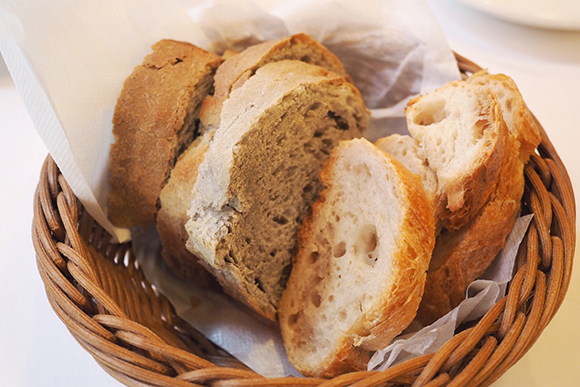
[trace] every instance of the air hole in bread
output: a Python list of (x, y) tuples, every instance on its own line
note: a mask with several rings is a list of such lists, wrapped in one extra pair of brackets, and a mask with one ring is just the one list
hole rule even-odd
[(263, 285), (261, 281), (257, 276), (255, 279), (254, 277), (254, 282), (258, 288), (262, 291), (264, 291)]
[(482, 118), (482, 119), (477, 120), (472, 129), (473, 133), (473, 138), (472, 140), (473, 144), (474, 144), (483, 137), (484, 133), (484, 131), (490, 127), (491, 123), (488, 119), (486, 119)]
[(427, 126), (439, 123), (440, 122), (447, 118), (447, 113), (445, 109), (445, 100), (441, 99), (437, 99), (433, 101), (424, 101), (426, 100), (419, 101), (419, 105), (417, 109), (419, 113), (413, 117), (413, 122), (418, 125)]
[(297, 313), (289, 315), (288, 320), (288, 324), (291, 325), (295, 325), (298, 320), (300, 316), (300, 312), (297, 312)]
[(317, 262), (320, 256), (318, 252), (316, 251), (312, 251), (309, 258), (311, 264), (313, 264)]
[(341, 322), (346, 320), (347, 315), (347, 311), (345, 309), (341, 309), (339, 313), (338, 314), (338, 321), (340, 321)]
[(313, 104), (309, 107), (309, 111), (312, 111), (320, 109), (321, 105), (321, 103), (317, 102)]
[(333, 256), (337, 258), (344, 256), (346, 253), (346, 243), (343, 241), (333, 247)]
[(358, 164), (356, 164), (353, 168), (353, 172), (358, 175), (361, 176), (367, 177), (371, 177), (371, 174), (369, 168), (366, 164), (362, 163)]
[(288, 219), (282, 215), (278, 215), (280, 216), (275, 216), (273, 219), (273, 221), (281, 225), (284, 225), (288, 223)]
[(334, 120), (336, 124), (336, 127), (341, 130), (346, 130), (350, 127), (349, 126), (346, 120), (342, 117), (334, 112), (330, 111), (328, 111), (328, 117)]
[(378, 238), (377, 234), (376, 225), (368, 224), (360, 228), (358, 241), (361, 253), (367, 255), (373, 252), (376, 248), (378, 244)]
[(314, 293), (311, 298), (311, 301), (313, 305), (317, 308), (321, 305), (321, 298), (320, 294), (316, 293)]
[(311, 59), (310, 56), (307, 55), (300, 57), (300, 61), (308, 63), (311, 63)]

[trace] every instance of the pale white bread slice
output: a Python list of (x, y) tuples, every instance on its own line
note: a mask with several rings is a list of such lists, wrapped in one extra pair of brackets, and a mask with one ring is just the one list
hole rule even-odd
[(431, 206), (419, 177), (411, 173), (401, 164), (365, 139), (342, 141), (333, 151), (321, 174), (321, 178), (327, 187), (313, 206), (311, 214), (304, 220), (299, 233), (298, 248), (290, 278), (279, 305), (279, 323), (290, 362), (304, 375), (332, 377), (345, 372), (366, 369), (372, 351), (384, 347), (403, 331), (414, 318), (422, 296), (426, 273), (434, 243), (434, 219)]
[(444, 201), (443, 211), (436, 207), (442, 226), (451, 230), (458, 229), (476, 215), (488, 200), (494, 186), (491, 182), (497, 181), (502, 163), (506, 155), (509, 132), (501, 114), (501, 107), (494, 94), (489, 92), (487, 87), (462, 81), (453, 81), (434, 91), (411, 100), (406, 109), (406, 113), (408, 128), (412, 136), (419, 144), (418, 155), (436, 173), (439, 199)]
[(494, 92), (498, 99), (502, 108), (502, 114), (509, 130), (516, 137), (520, 144), (519, 152), (522, 162), (527, 162), (531, 154), (533, 154), (541, 141), (541, 132), (537, 122), (528, 108), (518, 88), (513, 79), (506, 75), (502, 74), (489, 74), (486, 70), (482, 70), (468, 77), (467, 81), (473, 83), (487, 86)]
[(114, 224), (121, 227), (148, 226), (154, 222), (158, 208), (158, 197), (179, 154), (193, 141), (202, 102), (213, 88), (213, 76), (222, 59), (217, 56), (191, 44), (172, 40), (162, 40), (153, 45), (153, 50), (125, 81), (115, 109), (113, 120), (113, 132), (115, 140), (110, 149), (109, 180), (110, 184), (109, 203), (109, 217)]
[(523, 170), (524, 165), (519, 156), (519, 143), (515, 136), (510, 136), (508, 155), (503, 162), (498, 181), (490, 185), (494, 187), (488, 202), (470, 222), (458, 230), (452, 231), (443, 231), (437, 238), (427, 278), (424, 295), (416, 319), (424, 325), (429, 325), (459, 305), (465, 298), (468, 285), (483, 274), (503, 247), (519, 213), (525, 182)]
[(322, 188), (318, 175), (331, 150), (341, 140), (359, 137), (369, 120), (370, 115), (357, 89), (343, 78), (321, 67), (294, 60), (285, 60), (264, 65), (225, 101), (221, 113), (221, 123), (200, 166), (186, 228), (190, 236), (186, 248), (203, 259), (227, 292), (271, 320), (276, 319), (276, 307), (289, 273), (292, 253), (299, 224)]
[(212, 137), (211, 132), (198, 137), (179, 157), (171, 173), (169, 180), (160, 193), (160, 207), (157, 217), (156, 226), (162, 246), (162, 258), (174, 274), (201, 287), (210, 288), (215, 288), (215, 278), (200, 264), (200, 260), (186, 248), (186, 243), (189, 236), (185, 229), (185, 225), (189, 218), (187, 213), (193, 199), (192, 190), (198, 175), (198, 168), (204, 158)]
[(421, 179), (427, 195), (434, 208), (442, 203), (438, 198), (438, 192), (437, 177), (434, 171), (428, 166), (426, 161), (419, 156), (419, 143), (413, 138), (407, 135), (393, 134), (376, 140), (375, 145), (400, 162), (411, 172), (418, 175)]
[(279, 39), (265, 42), (251, 46), (237, 54), (230, 55), (217, 71), (215, 78), (215, 92), (212, 96), (208, 96), (204, 102), (200, 113), (201, 125), (203, 131), (217, 128), (220, 121), (220, 114), (223, 103), (228, 97), (231, 91), (241, 86), (255, 73), (257, 69), (268, 63), (283, 60), (298, 60), (320, 66), (343, 77), (350, 82), (350, 78), (339, 59), (321, 44), (306, 34), (300, 33)]

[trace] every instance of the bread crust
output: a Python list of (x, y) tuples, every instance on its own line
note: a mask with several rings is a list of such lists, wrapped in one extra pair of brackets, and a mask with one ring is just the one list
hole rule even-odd
[(110, 147), (109, 181), (111, 189), (109, 195), (109, 218), (118, 227), (149, 226), (154, 222), (158, 207), (158, 197), (180, 152), (184, 150), (193, 140), (196, 127), (196, 121), (203, 98), (211, 91), (213, 76), (218, 66), (223, 61), (220, 57), (188, 43), (171, 40), (161, 40), (152, 46), (153, 50), (125, 81), (121, 94), (117, 102), (113, 119), (113, 133), (116, 141)]
[[(333, 377), (341, 373), (366, 369), (372, 351), (383, 348), (414, 319), (423, 291), (426, 273), (434, 243), (434, 223), (433, 210), (418, 176), (411, 173), (400, 163), (364, 139), (342, 142), (335, 148), (321, 173), (321, 177), (326, 187), (301, 226), (298, 236), (298, 246), (291, 275), (279, 305), (279, 318), (281, 330), (290, 361), (302, 373), (310, 376)], [(376, 196), (376, 212), (387, 213), (395, 206), (400, 206), (400, 212), (392, 255), (378, 256), (378, 260), (389, 261), (390, 269), (373, 272), (375, 266), (362, 274), (366, 281), (373, 282), (372, 290), (366, 284), (342, 290), (355, 298), (343, 301), (361, 305), (352, 324), (343, 327), (340, 322), (342, 314), (325, 317), (328, 306), (338, 299), (339, 295), (324, 293), (331, 281), (345, 281), (353, 270), (336, 272), (331, 269), (337, 259), (332, 244), (349, 237), (339, 232), (338, 222), (348, 222), (343, 212), (333, 215), (336, 208), (333, 190), (340, 185), (344, 169), (340, 159), (352, 156), (341, 156), (347, 147), (363, 147), (362, 153), (366, 153), (369, 161), (380, 163), (379, 169), (389, 171), (383, 182), (377, 184), (394, 184), (399, 203), (383, 202), (387, 196)], [(331, 339), (318, 332), (326, 317), (337, 323), (329, 329), (336, 330)], [(348, 241), (345, 255), (355, 263), (359, 248), (351, 249)], [(352, 208), (358, 208), (357, 201), (361, 198), (349, 197), (345, 201), (353, 201)], [(361, 183), (365, 194), (370, 190), (365, 183)], [(385, 235), (379, 229), (378, 233), (380, 242)], [(360, 294), (360, 287), (364, 287), (368, 293)], [(359, 217), (367, 217), (368, 213), (360, 213)], [(352, 308), (347, 313), (356, 313)], [(317, 357), (310, 354), (318, 351)], [(315, 252), (317, 259), (311, 258)]]
[(345, 78), (348, 82), (353, 83), (339, 59), (321, 44), (306, 34), (300, 33), (279, 39), (265, 42), (251, 46), (237, 54), (231, 55), (220, 67), (216, 73), (215, 80), (215, 93), (204, 101), (200, 114), (202, 130), (216, 129), (220, 122), (220, 113), (224, 102), (232, 91), (244, 84), (258, 69), (268, 63), (281, 60), (299, 60), (309, 63), (318, 65)]
[[(406, 110), (408, 126), (413, 137), (421, 143), (421, 156), (437, 174), (438, 184), (438, 200), (443, 202), (436, 208), (439, 221), (438, 229), (457, 230), (470, 221), (487, 202), (494, 189), (493, 182), (497, 181), (503, 162), (507, 156), (509, 131), (503, 119), (500, 105), (496, 97), (484, 86), (474, 85), (464, 81), (453, 81), (431, 93), (410, 100)], [(450, 175), (434, 166), (433, 157), (443, 155), (431, 137), (439, 136), (437, 132), (445, 133), (448, 122), (455, 122), (465, 132), (473, 130), (473, 153), (462, 157), (463, 165)], [(431, 110), (436, 111), (433, 115), (442, 114), (445, 118), (435, 122), (422, 122), (426, 111), (430, 117)], [(459, 101), (467, 101), (478, 106), (470, 108), (477, 110), (465, 111), (465, 107), (455, 104)], [(439, 106), (440, 101), (444, 101), (444, 105)]]
[(511, 133), (519, 142), (519, 152), (520, 158), (523, 163), (527, 162), (529, 158), (535, 151), (541, 141), (540, 129), (530, 110), (528, 108), (518, 88), (513, 79), (504, 74), (489, 74), (485, 69), (471, 75), (467, 80), (471, 83), (483, 85), (490, 88), (497, 96), (502, 109), (502, 115)]
[(514, 134), (509, 139), (509, 148), (498, 179), (493, 185), (494, 189), (488, 201), (479, 213), (467, 224), (457, 230), (444, 232), (438, 236), (426, 282), (424, 296), (417, 314), (417, 320), (424, 325), (429, 325), (459, 305), (466, 297), (466, 290), (470, 283), (482, 275), (503, 247), (520, 211), (520, 203), (525, 183), (523, 171), (524, 165), (519, 156), (519, 142)]

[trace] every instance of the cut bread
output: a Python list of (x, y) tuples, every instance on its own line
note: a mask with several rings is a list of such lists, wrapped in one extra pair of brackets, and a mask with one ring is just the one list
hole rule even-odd
[[(416, 318), (424, 325), (429, 325), (453, 309), (464, 299), (467, 286), (484, 272), (504, 245), (519, 212), (524, 186), (523, 163), (530, 155), (529, 146), (538, 146), (533, 133), (535, 127), (514, 127), (514, 122), (526, 115), (525, 107), (514, 84), (503, 76), (497, 77), (482, 73), (467, 82), (477, 85), (480, 90), (497, 99), (500, 113), (495, 113), (496, 120), (501, 121), (504, 116), (509, 117), (508, 135), (495, 156), (495, 163), (501, 165), (497, 175), (489, 174), (480, 182), (487, 186), (488, 195), (481, 194), (478, 206), (471, 204), (467, 212), (458, 219), (448, 216), (451, 212), (444, 200), (447, 194), (439, 185), (442, 173), (437, 174), (435, 207), (438, 226), (436, 231), (437, 239), (430, 264), (424, 296)], [(450, 166), (439, 161), (450, 155), (463, 161), (468, 141), (459, 141), (461, 137), (448, 122), (450, 116), (455, 118), (455, 125), (466, 133), (469, 140), (475, 120), (467, 110), (450, 112), (448, 94), (443, 87), (432, 94), (428, 104), (420, 106), (422, 110), (408, 111), (412, 135), (421, 135), (422, 142), (411, 137), (391, 136), (377, 141), (377, 145), (395, 157), (411, 170), (421, 176), (427, 192), (433, 192), (433, 180), (428, 170), (453, 170)], [(427, 129), (438, 129), (439, 133), (425, 135), (423, 127), (417, 132), (417, 123), (432, 125), (440, 122), (444, 124)], [(481, 99), (478, 95), (471, 106), (472, 112), (480, 112)], [(467, 108), (469, 104), (465, 101), (450, 106)], [(486, 124), (475, 124), (489, 131), (494, 125)], [(472, 180), (479, 175), (471, 171), (467, 176)], [(486, 138), (484, 133), (480, 140), (473, 136), (473, 144)], [(465, 93), (462, 98), (475, 97), (474, 93)], [(457, 183), (463, 184), (461, 174), (457, 174)], [(483, 157), (480, 168), (488, 168)], [(470, 200), (462, 202), (464, 206), (470, 204)], [(463, 86), (466, 82), (456, 82)], [(435, 98), (441, 91), (445, 93)]]
[(427, 161), (420, 157), (419, 145), (415, 139), (406, 135), (394, 134), (378, 139), (375, 143), (375, 145), (400, 162), (411, 172), (418, 175), (421, 179), (427, 195), (434, 209), (442, 203), (438, 199), (438, 190), (437, 177), (434, 171), (427, 165)]
[(420, 158), (436, 173), (439, 199), (445, 204), (436, 208), (439, 212), (435, 215), (439, 218), (442, 227), (452, 230), (458, 229), (476, 215), (487, 201), (495, 186), (489, 182), (497, 181), (502, 163), (506, 156), (509, 133), (501, 113), (501, 108), (494, 94), (489, 92), (487, 87), (462, 81), (454, 81), (431, 93), (420, 96), (410, 101), (406, 111), (408, 128), (412, 136), (419, 144), (418, 152)]
[(294, 60), (285, 60), (264, 65), (225, 101), (221, 113), (221, 123), (200, 166), (186, 228), (190, 237), (186, 246), (192, 253), (203, 258), (226, 292), (245, 303), (267, 318), (275, 321), (277, 304), (289, 274), (292, 253), (299, 224), (322, 188), (318, 175), (331, 150), (342, 140), (361, 136), (370, 116), (357, 89), (343, 78), (321, 67)]
[(220, 57), (188, 43), (170, 40), (162, 40), (152, 46), (153, 50), (126, 80), (116, 106), (113, 119), (115, 142), (111, 145), (109, 170), (110, 174), (109, 217), (114, 224), (120, 227), (149, 226), (154, 222), (158, 207), (158, 197), (178, 156), (193, 140), (202, 100), (213, 90), (213, 77), (217, 68), (222, 61)]
[(237, 54), (231, 55), (220, 67), (216, 73), (215, 80), (215, 92), (213, 96), (208, 96), (204, 102), (200, 115), (202, 131), (218, 128), (220, 120), (220, 114), (223, 103), (234, 89), (238, 88), (254, 74), (257, 69), (268, 63), (283, 60), (297, 60), (321, 66), (351, 82), (350, 78), (338, 58), (329, 51), (321, 44), (308, 35), (300, 33), (280, 39), (266, 42), (249, 47)]
[(482, 275), (503, 247), (519, 213), (525, 182), (523, 170), (524, 165), (519, 156), (519, 143), (514, 135), (510, 137), (508, 157), (504, 160), (498, 181), (494, 185), (494, 189), (488, 202), (476, 216), (459, 230), (442, 232), (437, 239), (427, 278), (424, 296), (417, 314), (417, 320), (424, 325), (429, 325), (459, 305), (466, 298), (466, 290), (470, 283)]
[(173, 273), (179, 277), (206, 288), (215, 286), (215, 279), (200, 263), (198, 258), (186, 249), (186, 243), (189, 236), (184, 226), (189, 219), (187, 212), (193, 199), (192, 190), (198, 175), (198, 168), (204, 158), (212, 137), (210, 132), (205, 135), (200, 136), (181, 154), (172, 171), (169, 180), (160, 193), (160, 207), (157, 217), (156, 226), (162, 246), (162, 257)]
[(541, 140), (540, 127), (525, 103), (522, 96), (513, 79), (503, 74), (489, 74), (486, 70), (482, 70), (469, 77), (467, 81), (476, 84), (484, 85), (491, 88), (499, 100), (502, 110), (502, 114), (508, 128), (520, 143), (519, 152), (521, 160), (525, 163), (535, 151)]
[(279, 321), (286, 349), (291, 363), (304, 375), (332, 377), (345, 372), (366, 369), (372, 351), (385, 347), (392, 339), (403, 331), (414, 318), (423, 293), (426, 273), (434, 243), (434, 220), (432, 209), (420, 179), (401, 164), (365, 139), (342, 141), (333, 151), (320, 176), (327, 188), (323, 191), (300, 229), (297, 250), (291, 275), (279, 305)]

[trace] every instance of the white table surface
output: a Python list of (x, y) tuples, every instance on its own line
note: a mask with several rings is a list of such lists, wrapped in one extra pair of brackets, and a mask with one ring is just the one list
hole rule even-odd
[[(0, 184), (0, 347), (0, 385), (9, 387), (20, 386), (121, 386), (118, 382), (104, 372), (92, 358), (73, 338), (49, 306), (37, 269), (31, 240), (32, 202), (42, 162), (48, 152), (36, 133), (6, 69), (0, 61), (0, 165), (2, 169)], [(435, 14), (453, 49), (493, 72), (503, 72), (514, 78), (531, 109), (543, 125), (568, 169), (576, 192), (580, 192), (580, 60), (580, 32), (565, 32), (537, 29), (503, 22), (471, 10), (450, 0), (429, 0)], [(567, 297), (558, 313), (534, 346), (521, 360), (496, 382), (493, 386), (580, 386), (580, 268), (575, 267)]]

